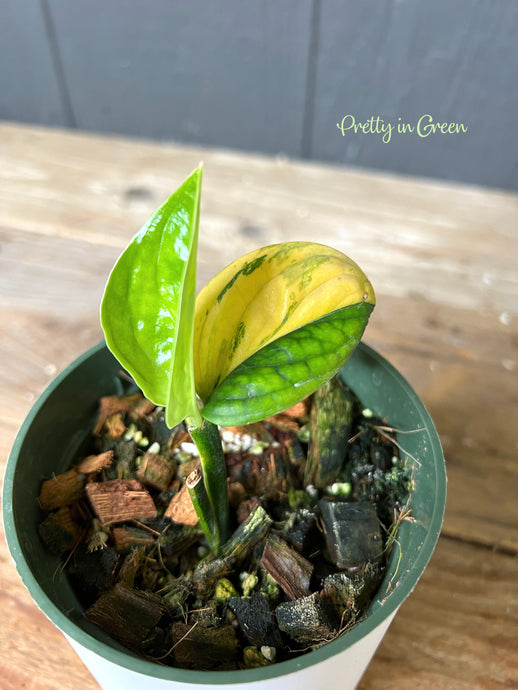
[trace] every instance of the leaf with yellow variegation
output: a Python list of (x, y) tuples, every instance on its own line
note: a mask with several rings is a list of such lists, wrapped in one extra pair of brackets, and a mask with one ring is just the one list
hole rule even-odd
[(336, 374), (358, 345), (373, 307), (371, 303), (361, 302), (335, 311), (275, 340), (255, 353), (231, 371), (210, 397), (202, 411), (203, 416), (210, 421), (221, 426), (237, 426), (255, 422), (286, 409), (312, 393), (322, 384)]
[[(331, 313), (353, 305), (365, 303), (374, 305), (375, 300), (372, 286), (363, 272), (351, 259), (335, 249), (317, 243), (301, 242), (290, 242), (266, 247), (247, 254), (234, 262), (212, 279), (197, 297), (196, 306), (194, 344), (194, 360), (196, 389), (202, 400), (207, 401), (233, 370), (270, 343)], [(343, 364), (349, 356), (343, 353)], [(367, 314), (361, 332), (367, 323)]]

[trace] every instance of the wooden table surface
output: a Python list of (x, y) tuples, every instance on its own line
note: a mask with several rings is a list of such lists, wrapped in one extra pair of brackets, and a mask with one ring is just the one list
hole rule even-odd
[[(120, 251), (145, 220), (202, 159), (205, 165), (198, 271), (200, 286), (231, 260), (256, 247), (280, 241), (303, 239), (328, 243), (357, 259), (374, 284), (379, 301), (364, 338), (401, 370), (425, 402), (439, 430), (447, 460), (449, 494), (443, 533), (427, 571), (391, 626), (360, 686), (362, 690), (395, 688), (428, 689), (518, 688), (518, 382), (518, 196), (493, 190), (363, 172), (245, 154), (42, 129), (0, 123), (0, 475), (17, 430), (36, 397), (60, 369), (102, 337), (97, 311), (107, 274)], [(0, 538), (0, 689), (5, 690), (92, 690), (98, 686), (63, 638), (36, 608), (17, 576), (4, 543)]]

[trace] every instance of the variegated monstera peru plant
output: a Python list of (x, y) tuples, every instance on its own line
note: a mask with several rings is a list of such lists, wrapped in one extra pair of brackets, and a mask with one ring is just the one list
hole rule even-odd
[(101, 308), (101, 321), (109, 349), (131, 375), (150, 401), (165, 408), (167, 425), (172, 428), (184, 420), (199, 451), (202, 471), (188, 477), (188, 487), (203, 529), (215, 553), (228, 536), (229, 526), (225, 462), (218, 427), (248, 424), (284, 410), (303, 399), (338, 372), (360, 341), (375, 302), (372, 286), (360, 268), (350, 258), (327, 246), (305, 242), (289, 242), (260, 248), (235, 261), (217, 275), (195, 297), (196, 263), (202, 171), (200, 166), (156, 212), (125, 249), (109, 276)]

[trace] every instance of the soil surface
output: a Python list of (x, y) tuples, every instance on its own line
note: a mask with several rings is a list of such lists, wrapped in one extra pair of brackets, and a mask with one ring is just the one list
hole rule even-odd
[(363, 617), (383, 577), (387, 561), (411, 488), (411, 469), (399, 455), (394, 433), (335, 378), (311, 397), (286, 411), (257, 424), (220, 430), (226, 460), (232, 534), (216, 556), (210, 553), (185, 483), (187, 478), (200, 464), (196, 448), (183, 424), (170, 431), (165, 424), (163, 410), (144, 399), (140, 392), (102, 398), (88, 448), (69, 471), (44, 481), (39, 499), (44, 514), (39, 533), (49, 550), (62, 556), (67, 575), (88, 617), (123, 645), (157, 663), (184, 668), (222, 670), (265, 666), (307, 652), (345, 633)]

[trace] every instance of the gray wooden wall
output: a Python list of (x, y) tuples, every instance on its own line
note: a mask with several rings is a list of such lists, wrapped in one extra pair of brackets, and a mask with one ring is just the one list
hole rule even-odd
[[(184, 0), (0, 0), (0, 115), (2, 119), (243, 149), (512, 189), (518, 188), (518, 0)], [(416, 132), (398, 133), (396, 128), (386, 143), (378, 133), (341, 131), (336, 126), (345, 116), (354, 116), (356, 123), (379, 117), (379, 125), (408, 123), (414, 127), (421, 116), (430, 114), (436, 122), (463, 124), (468, 132), (419, 136)]]

